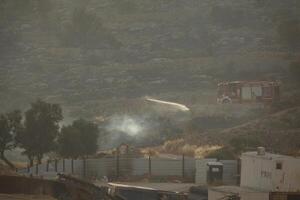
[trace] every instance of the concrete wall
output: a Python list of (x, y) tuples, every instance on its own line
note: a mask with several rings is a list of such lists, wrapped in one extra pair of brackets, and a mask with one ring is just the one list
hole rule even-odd
[[(248, 187), (265, 190), (272, 191), (276, 191), (295, 192), (300, 190), (300, 159), (282, 156), (282, 157), (277, 156), (273, 158), (272, 157), (243, 155), (241, 159), (242, 163), (241, 176), (241, 187)], [(282, 169), (276, 169), (276, 163), (281, 161), (282, 165)]]

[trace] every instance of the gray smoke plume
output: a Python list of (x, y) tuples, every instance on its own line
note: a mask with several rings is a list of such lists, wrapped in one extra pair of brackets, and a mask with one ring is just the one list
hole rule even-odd
[(136, 136), (143, 133), (147, 127), (146, 128), (146, 124), (143, 118), (139, 117), (139, 118), (126, 115), (122, 115), (124, 116), (115, 116), (111, 117), (107, 126), (106, 125), (106, 130), (110, 132), (119, 132), (124, 133), (130, 136)]
[(184, 126), (189, 119), (191, 114), (190, 109), (186, 106), (182, 104), (146, 97), (142, 99), (152, 103), (150, 107), (143, 112), (134, 114), (117, 114), (110, 117), (106, 120), (105, 124), (104, 129), (107, 133), (107, 137), (104, 142), (101, 146), (105, 148), (110, 148), (115, 147), (123, 143), (138, 145), (146, 144), (147, 145), (151, 143), (156, 144), (167, 138), (180, 133), (180, 131)]

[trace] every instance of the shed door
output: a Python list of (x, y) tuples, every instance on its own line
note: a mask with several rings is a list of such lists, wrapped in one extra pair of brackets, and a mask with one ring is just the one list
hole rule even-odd
[(262, 95), (262, 87), (260, 86), (256, 86), (252, 87), (253, 96), (254, 95), (257, 97), (261, 97)]
[(243, 88), (242, 86), (242, 100), (251, 100), (252, 98), (251, 89), (252, 88), (248, 86), (244, 86)]
[(276, 190), (281, 190), (281, 192), (284, 188), (284, 183), (286, 176), (285, 178), (285, 173), (283, 169), (284, 166), (282, 165), (284, 164), (283, 161), (277, 161), (276, 160), (274, 168), (275, 167), (273, 179), (273, 189)]

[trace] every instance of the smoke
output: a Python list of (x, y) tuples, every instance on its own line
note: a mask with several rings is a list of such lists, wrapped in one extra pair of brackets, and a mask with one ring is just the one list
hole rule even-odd
[(152, 102), (162, 105), (169, 107), (170, 109), (174, 109), (174, 111), (181, 111), (186, 112), (191, 110), (186, 106), (185, 105), (173, 102), (159, 100), (157, 99), (146, 97), (145, 98), (146, 100)]
[(109, 123), (106, 128), (109, 132), (119, 132), (124, 133), (130, 136), (136, 136), (140, 134), (144, 131), (145, 127), (145, 123), (143, 119), (141, 118), (139, 119), (126, 115), (122, 116), (116, 116), (112, 117), (109, 121)]
[(126, 115), (117, 115), (110, 117), (106, 122), (106, 126), (105, 124), (104, 129), (107, 133), (106, 137), (103, 141), (102, 148), (107, 149), (109, 149), (118, 146), (123, 143), (132, 144), (140, 144), (145, 140), (144, 138), (153, 133), (151, 130), (156, 127), (155, 123), (152, 123), (146, 115), (141, 115), (143, 116), (137, 115), (128, 115), (124, 114)]
[(103, 140), (102, 148), (107, 149), (118, 146), (122, 143), (132, 144), (137, 146), (148, 145), (156, 145), (168, 138), (176, 135), (180, 133), (186, 123), (190, 118), (190, 109), (185, 105), (173, 102), (164, 101), (152, 98), (145, 97), (146, 101), (154, 103), (154, 107), (149, 107), (139, 113), (133, 114), (117, 114), (110, 117), (105, 120), (104, 130), (107, 132), (106, 139)]

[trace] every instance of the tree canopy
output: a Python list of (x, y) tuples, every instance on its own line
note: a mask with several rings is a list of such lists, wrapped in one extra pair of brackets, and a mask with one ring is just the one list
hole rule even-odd
[(2, 160), (12, 168), (14, 168), (14, 166), (5, 156), (5, 151), (13, 149), (15, 145), (14, 139), (17, 133), (22, 130), (21, 120), (22, 120), (21, 112), (19, 110), (15, 110), (15, 111), (9, 113), (3, 114), (1, 114), (0, 119), (0, 159)]
[(34, 157), (40, 162), (44, 154), (49, 152), (54, 149), (55, 145), (55, 140), (59, 132), (59, 123), (63, 118), (62, 114), (62, 110), (59, 104), (52, 104), (45, 102), (41, 100), (37, 100), (37, 101), (31, 104), (31, 108), (25, 112), (24, 131), (20, 132), (20, 133), (17, 137), (18, 142), (20, 146), (25, 149), (24, 154), (26, 154), (32, 163)]
[(64, 157), (76, 158), (85, 156), (96, 153), (98, 147), (97, 144), (97, 140), (99, 135), (99, 131), (98, 127), (94, 123), (87, 121), (83, 119), (78, 119), (80, 120), (76, 120), (71, 124), (73, 125), (65, 126), (61, 129), (61, 132), (58, 138), (58, 149), (60, 154)]

